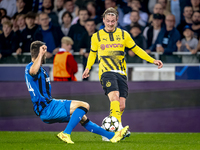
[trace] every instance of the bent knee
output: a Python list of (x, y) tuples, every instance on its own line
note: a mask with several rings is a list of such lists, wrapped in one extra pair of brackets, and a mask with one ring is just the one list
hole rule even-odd
[(86, 102), (83, 102), (83, 106), (81, 107), (85, 107), (88, 111), (90, 109), (90, 105)]

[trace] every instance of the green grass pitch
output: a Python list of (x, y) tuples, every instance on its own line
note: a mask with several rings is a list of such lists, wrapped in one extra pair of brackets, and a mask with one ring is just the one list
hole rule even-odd
[(18, 132), (4, 131), (0, 131), (0, 150), (65, 150), (122, 150), (200, 150), (200, 133), (143, 133), (139, 133), (131, 132), (131, 136), (122, 141), (118, 143), (102, 142), (101, 140), (101, 136), (88, 132), (72, 132), (71, 138), (76, 144), (71, 145), (59, 140), (56, 136), (58, 132)]

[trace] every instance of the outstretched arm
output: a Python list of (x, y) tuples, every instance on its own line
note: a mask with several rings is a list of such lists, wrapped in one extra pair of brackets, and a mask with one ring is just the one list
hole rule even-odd
[(163, 65), (162, 61), (153, 59), (151, 56), (150, 56), (143, 50), (138, 46), (137, 46), (131, 50), (136, 53), (139, 57), (151, 63), (153, 63), (158, 66), (158, 70), (159, 69), (163, 67)]
[(42, 59), (44, 54), (45, 54), (47, 50), (47, 46), (43, 45), (40, 47), (40, 49), (39, 53), (36, 59), (32, 59), (33, 63), (34, 62), (30, 69), (29, 73), (31, 74), (29, 75), (36, 75), (42, 63)]

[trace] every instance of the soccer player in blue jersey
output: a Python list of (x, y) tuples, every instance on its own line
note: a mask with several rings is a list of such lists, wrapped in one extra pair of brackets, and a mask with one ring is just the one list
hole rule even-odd
[(75, 126), (80, 122), (82, 126), (86, 128), (89, 131), (107, 137), (110, 141), (114, 143), (120, 141), (125, 135), (129, 127), (127, 126), (123, 129), (117, 132), (109, 132), (92, 122), (87, 118), (85, 114), (87, 113), (90, 107), (88, 103), (80, 101), (72, 100), (57, 100), (51, 97), (51, 88), (50, 79), (47, 73), (42, 66), (43, 63), (45, 63), (46, 57), (45, 55), (47, 50), (47, 46), (43, 42), (39, 41), (34, 41), (31, 45), (30, 49), (32, 62), (27, 65), (25, 69), (25, 78), (29, 93), (30, 93), (32, 102), (33, 103), (34, 111), (38, 117), (39, 116), (42, 121), (49, 124), (57, 122), (61, 123), (68, 122), (68, 124), (64, 131), (60, 132), (57, 136), (63, 141), (71, 144), (75, 143), (71, 139), (70, 135)]

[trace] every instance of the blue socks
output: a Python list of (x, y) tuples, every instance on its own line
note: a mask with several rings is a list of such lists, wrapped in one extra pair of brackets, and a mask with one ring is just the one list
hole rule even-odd
[(116, 133), (107, 131), (96, 124), (92, 122), (88, 119), (87, 121), (86, 119), (86, 123), (82, 125), (87, 129), (87, 130), (93, 133), (94, 133), (107, 137), (109, 139), (111, 139), (115, 134)]
[(82, 119), (83, 115), (85, 115), (86, 114), (88, 110), (86, 108), (82, 107), (78, 107), (73, 113), (68, 124), (66, 128), (63, 132), (63, 133), (70, 134), (71, 134), (72, 131), (80, 121)]

